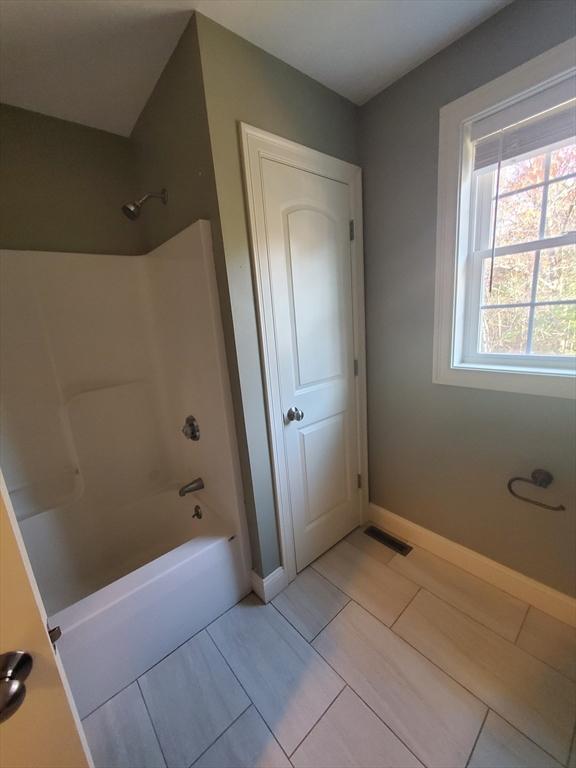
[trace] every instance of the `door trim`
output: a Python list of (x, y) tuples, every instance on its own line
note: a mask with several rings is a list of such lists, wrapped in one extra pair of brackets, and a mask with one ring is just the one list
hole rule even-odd
[(368, 504), (368, 472), (367, 449), (365, 321), (362, 207), (362, 175), (359, 167), (244, 123), (240, 123), (243, 168), (253, 272), (254, 276), (263, 380), (265, 395), (282, 563), (288, 582), (296, 577), (296, 561), (283, 430), (283, 421), (277, 365), (277, 352), (265, 223), (262, 172), (262, 160), (268, 159), (348, 184), (351, 192), (350, 218), (354, 221), (354, 239), (350, 242), (351, 250), (354, 355), (358, 363), (358, 374), (355, 378), (356, 387), (357, 437), (358, 464), (362, 477), (361, 500), (361, 514), (364, 519)]

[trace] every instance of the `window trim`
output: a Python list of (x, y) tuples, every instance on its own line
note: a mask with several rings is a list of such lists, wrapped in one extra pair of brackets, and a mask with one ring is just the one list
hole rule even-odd
[(549, 372), (524, 366), (501, 365), (509, 361), (498, 354), (499, 367), (485, 362), (463, 363), (463, 330), (466, 320), (465, 291), (455, 289), (465, 281), (466, 260), (459, 256), (468, 252), (471, 203), (471, 174), (465, 171), (472, 168), (472, 142), (468, 141), (471, 121), (489, 115), (554, 81), (576, 72), (573, 52), (576, 39), (572, 38), (442, 108), (440, 114), (436, 263), (433, 383), (568, 398), (576, 398), (576, 378), (573, 371), (553, 369)]

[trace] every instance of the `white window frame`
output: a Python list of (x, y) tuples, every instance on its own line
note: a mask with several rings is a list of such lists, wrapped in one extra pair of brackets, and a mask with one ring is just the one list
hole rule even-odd
[[(575, 371), (575, 357), (556, 357), (552, 355), (487, 353), (478, 351), (478, 341), (480, 333), (480, 314), (482, 306), (481, 297), (482, 268), (484, 260), (490, 260), (492, 252), (490, 245), (493, 223), (493, 201), (496, 170), (475, 175), (471, 182), (472, 190), (471, 207), (475, 212), (470, 219), (475, 219), (475, 231), (471, 231), (468, 249), (468, 262), (465, 291), (465, 324), (466, 332), (462, 341), (461, 361), (463, 365), (469, 364), (473, 366), (492, 365), (499, 367), (556, 371), (562, 373)], [(543, 197), (538, 237), (530, 241), (501, 246), (493, 250), (496, 262), (500, 256), (531, 252), (535, 252), (531, 296), (526, 302), (508, 305), (512, 307), (524, 305), (529, 310), (528, 345), (531, 346), (535, 307), (556, 304), (568, 305), (576, 304), (576, 300), (538, 301), (536, 293), (538, 284), (541, 251), (576, 244), (576, 233), (572, 232), (552, 237), (545, 236), (547, 198), (549, 186), (564, 180), (576, 177), (576, 173), (549, 180), (550, 158), (554, 150), (573, 142), (569, 139), (529, 153), (519, 158), (547, 154), (543, 181), (525, 189), (543, 188)], [(500, 194), (499, 199), (517, 194), (526, 190), (522, 189)]]
[(554, 361), (558, 358), (547, 359), (543, 356), (534, 356), (531, 368), (521, 356), (495, 355), (493, 364), (489, 355), (478, 355), (465, 348), (465, 341), (474, 331), (469, 331), (472, 314), (465, 304), (465, 286), (470, 240), (470, 225), (473, 146), (468, 135), (472, 121), (490, 114), (576, 71), (573, 38), (440, 109), (437, 240), (433, 383), (530, 394), (576, 398), (576, 379), (574, 367), (559, 368)]

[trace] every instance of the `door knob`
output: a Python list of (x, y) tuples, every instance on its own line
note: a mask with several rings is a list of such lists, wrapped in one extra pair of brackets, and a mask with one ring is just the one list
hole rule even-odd
[(290, 407), (287, 412), (286, 417), (288, 421), (302, 421), (304, 417), (304, 412), (296, 407)]
[(26, 692), (25, 682), (33, 666), (33, 659), (29, 653), (23, 651), (7, 652), (0, 655), (0, 723), (11, 717), (21, 705), (24, 700)]

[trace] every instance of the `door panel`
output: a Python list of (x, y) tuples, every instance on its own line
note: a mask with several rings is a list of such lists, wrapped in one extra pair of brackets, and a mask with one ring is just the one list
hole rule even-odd
[(69, 695), (64, 686), (63, 673), (54, 653), (45, 628), (45, 613), (41, 607), (31, 571), (13, 512), (7, 508), (8, 495), (0, 472), (0, 652), (27, 650), (32, 654), (34, 666), (26, 682), (26, 696), (20, 708), (7, 720), (0, 725), (0, 765), (11, 768), (87, 768), (89, 763), (78, 718), (72, 711)]
[(347, 184), (264, 158), (262, 169), (270, 280), (281, 404), (285, 417), (291, 406), (304, 412), (303, 421), (284, 421), (284, 443), (293, 526), (297, 570), (301, 570), (360, 522), (360, 496), (356, 481), (359, 470), (354, 369), (352, 284), (349, 231), (350, 190)]
[(291, 268), (290, 288), (292, 295), (298, 376), (297, 380), (300, 387), (342, 375), (343, 371), (342, 328), (342, 289), (341, 260), (332, 258), (338, 247), (338, 224), (323, 212), (309, 209), (300, 209), (288, 213), (287, 224), (288, 256)]
[(347, 440), (344, 414), (339, 414), (317, 422), (311, 426), (300, 429), (302, 465), (303, 476), (305, 480), (305, 519), (306, 529), (317, 522), (327, 513), (348, 502), (350, 495), (348, 471)]

